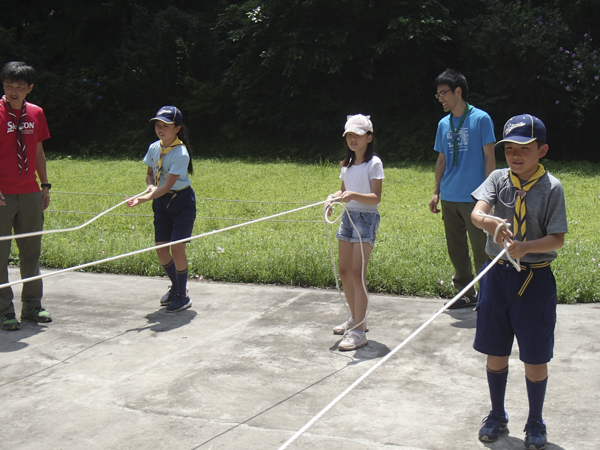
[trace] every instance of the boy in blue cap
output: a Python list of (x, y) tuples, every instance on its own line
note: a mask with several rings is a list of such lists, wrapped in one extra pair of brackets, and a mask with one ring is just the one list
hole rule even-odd
[[(508, 363), (515, 335), (519, 346), (520, 359), (524, 362), (529, 405), (529, 414), (525, 429), (525, 449), (539, 450), (547, 448), (546, 426), (542, 414), (548, 376), (547, 364), (553, 356), (557, 298), (556, 285), (550, 264), (557, 256), (556, 250), (563, 246), (567, 225), (564, 192), (560, 181), (546, 171), (539, 161), (547, 152), (546, 128), (539, 118), (526, 114), (512, 117), (504, 126), (503, 139), (496, 144), (496, 149), (503, 146), (509, 169), (496, 169), (472, 195), (477, 202), (471, 217), (474, 225), (488, 232), (486, 251), (491, 257), (486, 266), (504, 249), (504, 240), (508, 245), (508, 254), (515, 259), (520, 258), (521, 271), (517, 271), (510, 262), (499, 260), (480, 282), (476, 333), (473, 346), (478, 351), (487, 355), (487, 375), (492, 407), (479, 432), (479, 439), (484, 442), (495, 442), (507, 428), (508, 416), (504, 408), (504, 402), (508, 373)], [(512, 232), (506, 227), (501, 228), (494, 243), (493, 235), (498, 223), (492, 219), (484, 217), (478, 212), (488, 214), (493, 207), (496, 216), (511, 224)]]

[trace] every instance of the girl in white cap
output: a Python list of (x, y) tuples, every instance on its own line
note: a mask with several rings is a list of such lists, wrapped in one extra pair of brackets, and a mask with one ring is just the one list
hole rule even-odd
[(369, 116), (359, 114), (347, 117), (343, 135), (346, 139), (346, 156), (341, 163), (341, 189), (328, 196), (328, 200), (341, 197), (341, 201), (347, 203), (338, 232), (336, 236), (339, 241), (339, 274), (351, 314), (347, 321), (333, 329), (334, 334), (345, 335), (338, 348), (343, 351), (354, 350), (367, 345), (365, 317), (367, 309), (366, 270), (375, 241), (380, 219), (378, 211), (382, 191), (383, 167), (380, 158), (374, 155), (375, 147), (375, 139), (373, 133), (373, 126)]

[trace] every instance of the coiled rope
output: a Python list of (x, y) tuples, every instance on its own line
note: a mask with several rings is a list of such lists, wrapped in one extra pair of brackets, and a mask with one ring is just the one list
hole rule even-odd
[[(355, 329), (362, 324), (365, 323), (369, 312), (369, 303), (368, 291), (365, 282), (365, 262), (362, 238), (347, 209), (347, 204), (339, 201), (341, 197), (330, 199), (330, 204), (325, 206), (323, 214), (325, 230), (328, 238), (333, 269), (336, 286), (340, 299), (345, 305), (350, 317), (352, 317), (352, 313), (346, 301), (343, 299), (338, 281), (338, 275), (333, 248), (332, 242), (327, 225), (336, 223), (346, 213), (349, 220), (352, 226), (358, 235), (361, 253), (361, 281), (364, 292), (367, 299), (367, 304), (364, 318), (352, 327), (345, 330), (343, 336)], [(329, 220), (329, 211), (333, 212), (333, 208), (336, 204), (342, 206), (342, 212), (333, 220)], [(364, 329), (366, 333), (366, 325)]]

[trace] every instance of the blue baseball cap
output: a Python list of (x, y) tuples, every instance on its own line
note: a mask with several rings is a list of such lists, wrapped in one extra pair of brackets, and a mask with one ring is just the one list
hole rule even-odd
[(174, 106), (162, 106), (156, 114), (156, 116), (149, 121), (159, 120), (167, 124), (173, 124), (177, 126), (182, 125), (182, 114), (180, 110)]
[(501, 147), (505, 142), (509, 142), (521, 144), (528, 144), (536, 140), (540, 140), (546, 142), (546, 128), (543, 122), (537, 117), (527, 114), (522, 114), (513, 117), (506, 122), (503, 132), (503, 139), (495, 144), (495, 148)]

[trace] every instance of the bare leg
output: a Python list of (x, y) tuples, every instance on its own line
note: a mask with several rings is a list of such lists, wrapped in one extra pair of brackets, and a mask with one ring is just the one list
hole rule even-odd
[(177, 244), (171, 246), (170, 248), (175, 265), (177, 270), (180, 271), (186, 270), (188, 266), (188, 263), (185, 251), (186, 243), (181, 243)]
[(548, 364), (533, 365), (529, 364), (524, 364), (526, 377), (531, 381), (535, 382), (539, 382), (545, 380), (548, 376)]
[[(366, 276), (367, 268), (372, 248), (370, 244), (366, 243), (362, 244), (364, 256), (364, 264), (363, 262), (360, 245), (360, 243), (353, 244), (352, 271), (352, 278), (354, 294), (354, 303), (353, 316), (357, 324), (365, 319), (368, 300), (364, 287), (366, 284)], [(360, 331), (364, 331), (364, 323), (355, 328)]]
[[(173, 258), (170, 251), (171, 247), (163, 247), (156, 250), (160, 263), (163, 265), (170, 263)], [(168, 242), (156, 242), (156, 245), (160, 245), (165, 244)]]
[(354, 317), (354, 284), (352, 278), (352, 271), (353, 245), (351, 242), (340, 240), (339, 243), (339, 274), (344, 292), (352, 317)]
[(495, 371), (499, 371), (507, 367), (509, 362), (509, 356), (501, 357), (487, 355), (487, 367), (492, 370)]

